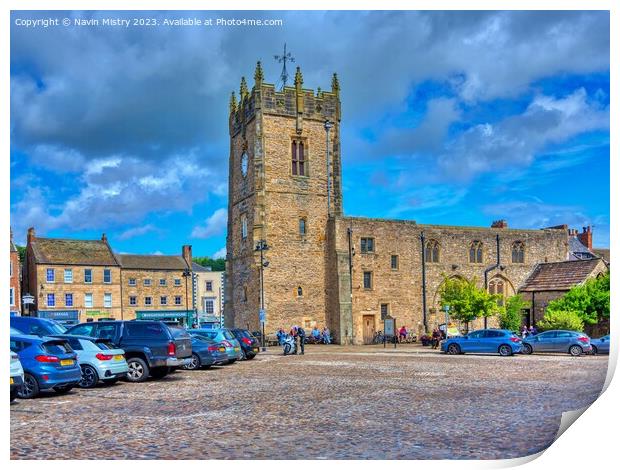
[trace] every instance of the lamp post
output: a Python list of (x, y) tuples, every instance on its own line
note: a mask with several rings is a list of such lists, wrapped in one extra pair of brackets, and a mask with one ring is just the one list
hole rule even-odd
[(268, 267), (269, 262), (264, 261), (264, 251), (270, 249), (265, 240), (258, 240), (255, 250), (260, 252), (260, 267), (259, 271), (260, 293), (260, 307), (259, 318), (261, 325), (261, 342), (262, 352), (266, 351), (265, 340), (265, 321), (266, 317), (264, 299), (264, 268)]
[(329, 142), (329, 134), (334, 125), (330, 120), (325, 120), (324, 126), (326, 133), (326, 162), (327, 188), (327, 198), (328, 218), (331, 214), (331, 180), (330, 165)]
[[(191, 272), (187, 268), (183, 273), (182, 275), (185, 279), (186, 300), (186, 318), (189, 322), (190, 321), (189, 314), (188, 316), (189, 309), (189, 305), (188, 284), (188, 279), (191, 275)], [(190, 326), (192, 325), (187, 325)]]

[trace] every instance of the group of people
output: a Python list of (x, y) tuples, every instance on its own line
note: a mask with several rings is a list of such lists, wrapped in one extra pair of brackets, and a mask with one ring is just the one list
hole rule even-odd
[[(304, 355), (304, 346), (307, 340), (307, 336), (305, 330), (300, 326), (293, 326), (288, 334), (287, 334), (283, 328), (279, 328), (276, 334), (279, 346), (282, 346), (287, 337), (291, 337), (294, 339), (296, 347), (296, 351), (300, 351), (300, 354)], [(318, 343), (331, 344), (331, 336), (329, 328), (325, 327), (321, 330), (315, 326), (310, 333), (313, 342)]]
[(529, 328), (525, 325), (524, 324), (521, 330), (521, 336), (522, 338), (526, 338), (528, 336), (533, 336), (537, 334), (538, 334), (538, 332), (535, 326), (530, 326)]

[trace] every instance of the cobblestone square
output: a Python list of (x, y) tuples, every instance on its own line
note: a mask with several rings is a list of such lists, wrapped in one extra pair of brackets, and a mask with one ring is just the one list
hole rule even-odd
[(581, 408), (595, 401), (603, 385), (607, 369), (607, 356), (543, 355), (504, 357), (478, 355), (446, 356), (415, 345), (404, 345), (395, 350), (378, 346), (353, 347), (331, 346), (307, 346), (305, 356), (282, 356), (276, 347), (250, 361), (196, 372), (178, 371), (163, 379), (140, 384), (120, 383), (91, 390), (75, 390), (66, 395), (49, 394), (34, 400), (19, 400), (11, 406), (11, 458), (16, 459), (437, 459), (493, 459), (518, 457), (538, 452), (548, 446), (556, 436), (562, 412)]

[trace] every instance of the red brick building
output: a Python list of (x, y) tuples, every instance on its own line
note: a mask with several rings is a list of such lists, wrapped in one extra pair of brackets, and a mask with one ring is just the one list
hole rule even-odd
[(21, 314), (21, 293), (20, 288), (21, 268), (18, 250), (13, 240), (13, 233), (11, 228), (10, 237), (10, 310), (11, 314)]

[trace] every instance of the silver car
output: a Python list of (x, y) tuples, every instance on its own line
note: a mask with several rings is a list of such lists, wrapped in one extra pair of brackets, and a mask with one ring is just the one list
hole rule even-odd
[(21, 389), (24, 382), (24, 371), (20, 362), (19, 357), (14, 351), (10, 351), (10, 401), (13, 402), (16, 398)]
[(592, 354), (609, 354), (610, 348), (610, 335), (607, 335), (597, 339), (591, 339), (590, 342), (592, 346)]
[(125, 353), (123, 349), (116, 348), (107, 339), (103, 339), (86, 336), (70, 335), (56, 335), (56, 336), (67, 340), (72, 348), (77, 354), (77, 359), (82, 371), (82, 379), (78, 385), (82, 388), (94, 388), (101, 380), (105, 383), (114, 383), (127, 375), (129, 369), (124, 355)]
[(592, 349), (589, 338), (585, 333), (565, 330), (549, 330), (534, 336), (529, 336), (523, 339), (522, 353), (527, 354), (531, 354), (534, 352), (553, 352), (568, 353), (574, 356), (579, 356), (584, 353), (590, 353)]

